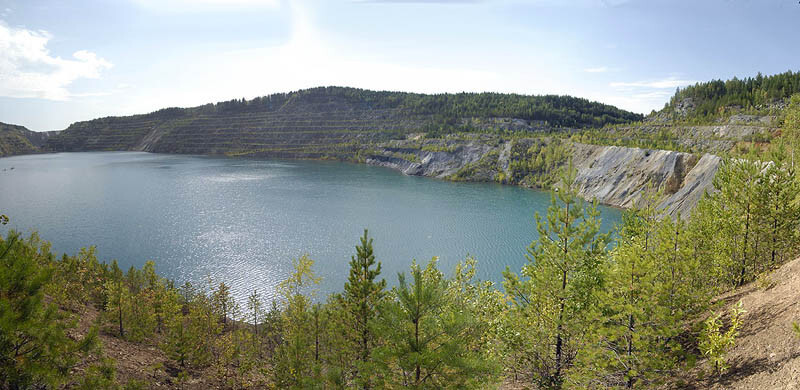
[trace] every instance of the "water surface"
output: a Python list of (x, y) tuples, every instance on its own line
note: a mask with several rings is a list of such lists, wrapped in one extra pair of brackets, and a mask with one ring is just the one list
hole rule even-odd
[[(291, 259), (306, 253), (315, 261), (315, 271), (324, 278), (319, 288), (321, 295), (341, 290), (348, 273), (348, 262), (365, 227), (374, 238), (375, 255), (383, 264), (383, 276), (393, 285), (398, 272), (406, 271), (413, 258), (423, 263), (438, 255), (442, 270), (449, 271), (469, 254), (477, 258), (480, 279), (499, 281), (506, 265), (517, 271), (525, 261), (526, 248), (536, 237), (534, 213), (544, 214), (549, 203), (548, 193), (488, 183), (455, 183), (406, 175), (384, 168), (337, 162), (270, 160), (266, 161), (129, 152), (67, 153), (0, 158), (0, 209), (11, 217), (11, 224), (0, 228), (2, 235), (11, 228), (27, 232), (37, 229), (57, 252), (75, 253), (82, 247), (95, 244), (101, 261), (118, 260), (124, 269), (154, 260), (160, 273), (182, 285), (183, 281), (202, 282), (208, 277), (228, 283), (240, 301), (254, 289), (271, 298), (275, 286), (291, 271)], [(609, 229), (619, 218), (619, 210), (602, 208), (604, 229)]]

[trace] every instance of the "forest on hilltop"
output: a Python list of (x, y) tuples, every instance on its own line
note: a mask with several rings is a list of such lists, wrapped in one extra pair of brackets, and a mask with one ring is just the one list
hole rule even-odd
[(754, 77), (748, 77), (741, 79), (735, 77), (729, 80), (713, 80), (678, 89), (667, 105), (667, 108), (674, 108), (680, 103), (687, 99), (691, 99), (694, 106), (687, 114), (689, 118), (697, 120), (710, 120), (738, 110), (751, 111), (769, 112), (769, 106), (778, 103), (782, 103), (794, 94), (800, 93), (800, 72), (789, 71), (773, 75), (765, 76), (760, 73)]
[(297, 104), (307, 103), (316, 104), (326, 103), (333, 99), (340, 99), (353, 107), (364, 109), (396, 109), (411, 115), (432, 116), (440, 121), (454, 120), (473, 117), (506, 117), (545, 122), (554, 127), (601, 127), (607, 124), (624, 123), (641, 119), (642, 115), (622, 110), (610, 105), (590, 101), (586, 99), (563, 95), (530, 95), (495, 93), (460, 93), (426, 94), (385, 91), (374, 91), (362, 89), (342, 87), (319, 87), (287, 93), (280, 93), (248, 100), (234, 100), (198, 107), (199, 113), (214, 110), (226, 112), (237, 112), (259, 110), (276, 111)]

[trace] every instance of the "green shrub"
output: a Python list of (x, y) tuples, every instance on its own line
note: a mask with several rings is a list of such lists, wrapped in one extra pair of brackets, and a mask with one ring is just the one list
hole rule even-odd
[(704, 323), (704, 328), (701, 333), (699, 347), (701, 352), (709, 361), (717, 373), (721, 375), (727, 371), (729, 367), (727, 360), (727, 354), (735, 345), (735, 341), (742, 323), (741, 319), (741, 315), (746, 312), (742, 307), (741, 300), (736, 306), (731, 309), (731, 316), (729, 329), (723, 332), (721, 319), (722, 313), (719, 313), (707, 319)]

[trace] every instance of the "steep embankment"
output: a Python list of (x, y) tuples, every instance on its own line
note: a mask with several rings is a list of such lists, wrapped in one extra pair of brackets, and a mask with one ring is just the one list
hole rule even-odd
[(689, 383), (687, 386), (675, 386), (680, 388), (697, 389), (725, 389), (729, 390), (772, 389), (800, 389), (800, 338), (793, 331), (792, 326), (793, 322), (800, 322), (800, 258), (784, 265), (770, 274), (768, 282), (755, 282), (724, 295), (720, 299), (725, 305), (724, 310), (729, 311), (731, 307), (741, 300), (745, 313), (742, 318), (742, 327), (734, 347), (729, 353), (728, 358), (730, 368), (723, 376), (707, 375), (702, 379), (698, 379), (700, 372), (711, 370), (706, 362), (701, 362), (698, 368), (682, 374), (680, 380)]
[(57, 132), (33, 132), (22, 126), (0, 123), (0, 157), (25, 154), (40, 153), (48, 138)]
[[(577, 172), (575, 183), (581, 196), (587, 199), (596, 199), (603, 204), (626, 208), (632, 206), (642, 198), (649, 183), (656, 188), (662, 188), (665, 197), (659, 206), (671, 215), (688, 214), (706, 190), (710, 189), (712, 180), (721, 160), (716, 155), (706, 154), (699, 156), (682, 152), (611, 146), (601, 146), (567, 142), (565, 146)], [(467, 140), (433, 141), (393, 141), (370, 151), (366, 163), (401, 170), (404, 174), (476, 181), (500, 181), (502, 177), (509, 178), (513, 177), (510, 167), (515, 161), (515, 155), (509, 152), (518, 144), (529, 145), (541, 141), (535, 138), (504, 141), (491, 140), (486, 137)], [(526, 185), (525, 180), (509, 184)], [(561, 160), (560, 165), (567, 164)]]
[(704, 191), (711, 189), (711, 183), (721, 160), (716, 155), (706, 154), (699, 156), (681, 152), (610, 146), (603, 146), (575, 144), (573, 162), (577, 170), (576, 184), (581, 195), (588, 199), (596, 199), (602, 203), (625, 208), (633, 206), (644, 197), (648, 184), (658, 189), (663, 189), (665, 197), (658, 206), (671, 215), (681, 214), (686, 216), (700, 199)]

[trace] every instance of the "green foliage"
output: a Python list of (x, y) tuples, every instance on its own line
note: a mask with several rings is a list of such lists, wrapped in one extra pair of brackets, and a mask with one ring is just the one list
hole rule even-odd
[[(0, 157), (24, 154), (36, 153), (40, 151), (38, 145), (42, 140), (41, 134), (29, 130), (22, 126), (0, 123)], [(0, 217), (0, 222), (3, 220)]]
[(445, 388), (483, 388), (493, 375), (496, 369), (483, 351), (470, 348), (470, 341), (482, 333), (483, 324), (478, 321), (474, 312), (461, 304), (456, 296), (448, 294), (448, 282), (436, 267), (436, 257), (424, 269), (413, 263), (411, 270), (412, 282), (407, 282), (405, 274), (398, 274), (399, 286), (391, 290), (392, 297), (382, 306), (379, 329), (386, 339), (385, 344), (376, 350), (376, 359), (384, 373), (381, 377), (383, 387), (392, 388), (436, 389)]
[(783, 122), (783, 128), (786, 136), (793, 139), (800, 138), (800, 116), (800, 93), (797, 93), (791, 96), (788, 107), (785, 111), (785, 114)]
[(47, 139), (44, 149), (54, 151), (132, 150), (155, 128), (163, 134), (151, 147), (156, 151), (164, 152), (346, 159), (357, 160), (359, 146), (371, 145), (373, 141), (404, 138), (408, 134), (423, 132), (430, 137), (438, 137), (457, 132), (488, 132), (465, 122), (469, 118), (513, 118), (527, 120), (550, 128), (601, 127), (607, 124), (627, 123), (642, 119), (641, 115), (622, 110), (612, 106), (568, 96), (531, 96), (499, 93), (421, 94), (365, 90), (339, 87), (325, 87), (278, 94), (247, 100), (239, 99), (191, 108), (171, 108), (147, 114), (124, 117), (110, 117), (75, 123), (62, 132)]
[(522, 184), (530, 187), (549, 188), (559, 180), (559, 174), (567, 161), (572, 150), (570, 144), (557, 138), (537, 140), (531, 144), (519, 141), (514, 142), (512, 146), (509, 164), (509, 176), (504, 179), (508, 184)]
[(800, 93), (800, 73), (789, 71), (765, 77), (759, 73), (756, 77), (750, 77), (742, 79), (735, 78), (726, 81), (716, 80), (697, 84), (678, 90), (667, 106), (672, 107), (685, 99), (689, 98), (694, 100), (695, 109), (689, 113), (690, 118), (708, 120), (726, 114), (727, 110), (734, 108), (749, 110), (756, 109), (779, 100), (787, 99), (794, 94)]
[(614, 125), (605, 127), (601, 129), (584, 129), (574, 134), (570, 138), (571, 141), (587, 144), (620, 146), (647, 149), (653, 149), (670, 150), (691, 153), (695, 153), (702, 150), (701, 148), (692, 147), (688, 147), (681, 143), (681, 139), (676, 135), (670, 127), (664, 127), (656, 131), (650, 131), (639, 126)]
[(662, 302), (670, 287), (661, 276), (663, 257), (657, 255), (655, 248), (660, 244), (657, 235), (659, 221), (655, 202), (659, 194), (651, 191), (643, 205), (623, 214), (622, 223), (618, 228), (620, 236), (611, 254), (611, 259), (606, 266), (604, 287), (600, 293), (598, 319), (602, 319), (591, 332), (594, 338), (580, 354), (570, 381), (583, 386), (593, 383), (608, 387), (632, 388), (657, 378), (659, 373), (674, 366), (675, 356), (670, 352), (677, 347), (674, 337), (679, 333), (680, 319)]
[(223, 326), (226, 326), (231, 318), (235, 319), (238, 314), (238, 308), (236, 303), (230, 292), (230, 288), (223, 282), (218, 285), (217, 289), (212, 292), (211, 300), (214, 311), (218, 314), (221, 319)]
[(791, 97), (788, 106), (784, 112), (782, 131), (782, 139), (785, 140), (785, 148), (788, 149), (789, 159), (789, 164), (793, 169), (795, 165), (795, 153), (798, 149), (798, 142), (800, 142), (800, 92)]
[[(521, 275), (525, 280), (507, 270), (504, 274), (505, 280), (504, 285), (513, 302), (513, 309), (519, 322), (514, 324), (520, 332), (525, 331), (522, 341), (534, 382), (545, 388), (560, 388), (564, 383), (566, 371), (570, 369), (588, 330), (593, 321), (597, 303), (597, 294), (603, 282), (602, 269), (609, 235), (599, 233), (600, 221), (596, 203), (586, 207), (577, 196), (576, 190), (568, 184), (562, 184), (551, 197), (551, 205), (545, 218), (536, 215), (539, 239), (531, 244), (528, 250), (528, 263), (523, 266)], [(560, 183), (573, 183), (575, 174), (570, 164)]]
[(45, 286), (51, 280), (52, 271), (46, 267), (53, 260), (48, 245), (38, 246), (38, 237), (34, 236), (27, 240), (20, 239), (19, 233), (11, 231), (5, 239), (0, 238), (0, 389), (18, 389), (56, 386), (68, 377), (69, 369), (74, 365), (81, 354), (94, 348), (96, 340), (96, 331), (92, 331), (81, 340), (75, 341), (66, 335), (73, 326), (55, 306), (44, 301)]
[(719, 191), (711, 195), (697, 207), (701, 210), (708, 210), (704, 218), (710, 218), (717, 231), (714, 249), (718, 257), (720, 270), (726, 273), (726, 284), (738, 286), (755, 279), (757, 275), (782, 263), (797, 251), (797, 232), (800, 209), (797, 202), (800, 191), (794, 170), (783, 149), (777, 147), (772, 153), (774, 160), (768, 163), (744, 158), (726, 160), (720, 167), (714, 180), (714, 185)]
[(116, 373), (116, 364), (111, 358), (102, 358), (99, 363), (89, 366), (86, 370), (86, 372), (77, 385), (77, 389), (84, 390), (93, 390), (97, 389), (108, 390), (116, 390), (120, 388), (117, 384)]
[(741, 315), (746, 312), (742, 307), (741, 301), (731, 309), (730, 318), (730, 324), (727, 330), (722, 330), (723, 325), (721, 320), (722, 312), (708, 318), (704, 323), (704, 327), (700, 335), (699, 348), (701, 352), (709, 361), (712, 365), (714, 370), (720, 375), (727, 371), (729, 367), (727, 361), (727, 353), (734, 347), (736, 338), (741, 327), (742, 323)]
[(312, 311), (311, 299), (303, 293), (309, 288), (319, 283), (320, 279), (312, 271), (313, 260), (304, 255), (297, 259), (293, 260), (294, 271), (287, 280), (280, 283), (278, 290), (284, 305), (282, 314), (283, 332), (283, 342), (278, 347), (273, 358), (273, 378), (275, 385), (279, 388), (292, 389), (313, 388), (321, 384), (319, 365), (319, 356), (315, 352), (315, 329)]
[(95, 247), (83, 248), (74, 256), (64, 255), (61, 260), (52, 264), (53, 270), (53, 281), (46, 286), (45, 293), (61, 306), (77, 310), (81, 308), (88, 303), (97, 308), (103, 308), (107, 298), (104, 288), (105, 280), (109, 277), (110, 270), (107, 264), (100, 263), (96, 256), (96, 251)]
[(172, 314), (165, 311), (175, 312), (177, 297), (171, 290), (167, 281), (157, 275), (155, 271), (155, 264), (149, 260), (141, 270), (132, 267), (124, 276), (115, 261), (111, 264), (110, 276), (105, 283), (104, 288), (106, 299), (106, 308), (105, 315), (107, 323), (112, 326), (120, 337), (136, 342), (143, 342), (151, 339), (154, 334), (163, 330), (166, 317)]
[(366, 229), (360, 240), (360, 245), (356, 246), (357, 255), (352, 257), (350, 263), (350, 271), (348, 279), (344, 286), (344, 291), (342, 296), (343, 306), (350, 324), (345, 328), (353, 332), (348, 335), (357, 350), (356, 381), (368, 387), (372, 370), (369, 366), (371, 351), (375, 343), (376, 338), (371, 328), (376, 317), (377, 309), (383, 298), (386, 284), (385, 280), (376, 280), (382, 270), (380, 262), (376, 263), (372, 245), (372, 239), (368, 237), (368, 233)]

